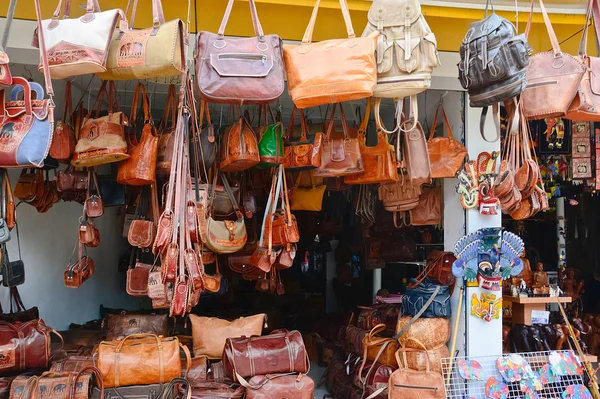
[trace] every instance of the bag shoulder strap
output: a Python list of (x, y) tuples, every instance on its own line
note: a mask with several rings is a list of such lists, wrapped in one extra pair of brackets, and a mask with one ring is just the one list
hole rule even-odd
[(434, 115), (433, 122), (430, 132), (428, 141), (429, 140), (433, 139), (435, 132), (438, 116), (439, 111), (441, 108), (444, 123), (447, 131), (448, 133), (448, 138), (452, 140), (454, 140), (452, 133), (451, 127), (448, 120), (442, 103), (440, 101), (440, 103), (436, 109), (436, 111)]
[[(562, 56), (562, 53), (559, 42), (556, 35), (542, 0), (539, 0), (540, 7), (543, 18), (546, 28), (549, 37), (551, 42), (553, 51), (556, 57)], [(531, 29), (532, 20), (533, 16), (535, 0), (532, 0), (529, 18), (526, 26), (525, 35), (527, 40)]]
[[(249, 4), (255, 36), (259, 38), (260, 42), (264, 40), (264, 35), (262, 27), (258, 18), (256, 7), (254, 0), (249, 0), (248, 2)], [(229, 0), (225, 13), (218, 31), (218, 36), (222, 38), (224, 35), (225, 29), (229, 19), (232, 10), (233, 4), (235, 0)]]
[[(320, 0), (317, 0), (315, 5), (310, 19), (304, 35), (302, 40), (302, 44), (306, 44), (311, 43), (319, 7), (320, 3)], [(348, 38), (355, 38), (356, 36), (354, 32), (351, 19), (350, 14), (346, 0), (339, 0), (341, 10), (344, 20), (348, 34)]]
[[(409, 322), (401, 331), (392, 337), (397, 340), (405, 334), (413, 323), (416, 322), (427, 309), (431, 304), (442, 287), (438, 285), (431, 296), (425, 304), (421, 309)], [(398, 319), (402, 316), (400, 311)]]

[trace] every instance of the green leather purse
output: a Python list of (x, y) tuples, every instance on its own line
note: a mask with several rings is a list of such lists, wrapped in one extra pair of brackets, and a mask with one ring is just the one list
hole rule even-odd
[(277, 123), (260, 128), (260, 139), (258, 146), (260, 158), (260, 162), (256, 167), (263, 168), (268, 168), (283, 163), (284, 144), (283, 143), (283, 126), (281, 122), (277, 122)]

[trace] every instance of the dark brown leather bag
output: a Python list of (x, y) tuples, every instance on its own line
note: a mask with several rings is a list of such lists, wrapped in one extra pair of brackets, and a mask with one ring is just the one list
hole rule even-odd
[(300, 374), (292, 374), (290, 375), (277, 375), (255, 376), (246, 382), (242, 382), (242, 386), (246, 387), (246, 399), (270, 399), (275, 398), (314, 399), (314, 381), (306, 375)]
[(286, 170), (308, 170), (317, 168), (321, 166), (321, 157), (323, 134), (318, 132), (314, 135), (309, 135), (308, 127), (305, 118), (303, 110), (299, 109), (301, 128), (301, 135), (298, 140), (292, 139), (295, 121), (296, 112), (297, 108), (295, 106), (291, 115), (284, 146), (284, 153), (283, 164)]
[(427, 258), (426, 267), (416, 278), (417, 282), (416, 284), (409, 284), (409, 288), (414, 288), (427, 277), (436, 283), (442, 285), (453, 286), (456, 279), (452, 272), (452, 265), (456, 258), (452, 252), (437, 251), (436, 250), (431, 252)]
[(307, 373), (309, 366), (308, 359), (301, 333), (297, 331), (275, 331), (269, 335), (262, 336), (227, 338), (223, 353), (223, 361), (227, 375), (235, 380), (240, 376), (244, 378), (259, 375), (282, 373)]
[(50, 332), (54, 331), (44, 323), (42, 319), (36, 319), (22, 323), (11, 323), (0, 321), (0, 374), (5, 374), (32, 369), (47, 369), (50, 355)]
[[(87, 197), (85, 203), (84, 202), (85, 212), (88, 217), (95, 218), (102, 216), (104, 212), (104, 207), (100, 193), (97, 178), (96, 172), (89, 168), (88, 171), (88, 184)], [(95, 186), (95, 193), (93, 193), (92, 188), (92, 182)]]
[(87, 189), (89, 180), (87, 172), (80, 171), (76, 171), (74, 167), (70, 165), (65, 169), (58, 172), (56, 176), (56, 184), (58, 192), (85, 192)]
[(254, 0), (249, 1), (255, 37), (243, 38), (224, 37), (225, 29), (235, 0), (229, 0), (224, 16), (217, 34), (201, 31), (198, 35), (196, 74), (200, 95), (205, 100), (212, 103), (245, 104), (267, 104), (279, 98), (285, 88), (284, 79), (283, 56), (282, 41), (278, 35), (264, 35), (257, 13)]
[(137, 334), (152, 334), (160, 336), (168, 336), (168, 318), (167, 314), (161, 315), (123, 314), (117, 315), (113, 314), (109, 314), (106, 319), (106, 339), (110, 341), (120, 340), (130, 335)]
[(191, 399), (241, 399), (245, 396), (245, 391), (243, 387), (220, 382), (201, 382), (194, 384), (192, 389)]
[(63, 274), (64, 285), (69, 288), (78, 288), (94, 274), (95, 270), (93, 259), (87, 255), (87, 248), (79, 240), (76, 244), (76, 249), (78, 246), (78, 257), (76, 261), (68, 264)]
[(207, 381), (209, 365), (208, 358), (209, 357), (200, 355), (201, 356), (196, 356), (191, 359), (191, 366), (190, 371), (186, 374), (185, 378), (190, 382), (191, 386), (195, 386), (196, 383), (202, 383)]
[(441, 223), (442, 219), (442, 191), (441, 187), (423, 187), (422, 192), (419, 197), (419, 202), (417, 206), (409, 211), (410, 213), (410, 224), (414, 226), (433, 225), (437, 225)]
[(239, 172), (251, 168), (260, 162), (260, 158), (257, 144), (256, 135), (252, 127), (245, 117), (240, 117), (236, 123), (227, 127), (222, 138), (221, 149), (221, 153), (220, 170), (224, 172)]
[(10, 287), (9, 291), (10, 293), (10, 313), (5, 313), (0, 305), (0, 321), (12, 323), (21, 322), (27, 322), (35, 319), (39, 319), (39, 309), (35, 307), (26, 310), (21, 298), (17, 286), (14, 287)]
[[(14, 189), (14, 196), (23, 201), (30, 202), (42, 195), (44, 191), (44, 178), (43, 171), (34, 169), (31, 170), (23, 169)], [(87, 187), (87, 184), (84, 189), (84, 191)]]
[(138, 261), (139, 262), (135, 262), (135, 267), (131, 267), (127, 270), (126, 285), (126, 290), (129, 295), (134, 296), (148, 296), (148, 286), (149, 276), (151, 271), (153, 267), (152, 265), (142, 263)]
[[(427, 145), (431, 169), (431, 178), (454, 178), (462, 166), (464, 160), (467, 155), (467, 150), (461, 143), (453, 138), (451, 127), (449, 123), (444, 109), (441, 102), (436, 110)], [(447, 137), (434, 137), (437, 123), (437, 118), (441, 108), (444, 124), (448, 133)]]
[(350, 353), (359, 356), (361, 356), (363, 353), (362, 343), (364, 338), (370, 331), (353, 326), (350, 325), (346, 327), (346, 333), (345, 350)]
[[(358, 137), (351, 135), (346, 120), (342, 105), (335, 104), (333, 110), (322, 146), (321, 157), (321, 166), (312, 172), (315, 177), (331, 177), (342, 176), (364, 172), (364, 167), (361, 156)], [(338, 131), (333, 135), (333, 131), (335, 116), (335, 112), (338, 105), (340, 106), (343, 134), (340, 136)]]

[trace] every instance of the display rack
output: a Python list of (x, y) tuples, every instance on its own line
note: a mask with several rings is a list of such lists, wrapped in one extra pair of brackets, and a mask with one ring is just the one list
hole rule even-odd
[(532, 325), (531, 315), (533, 310), (546, 310), (546, 304), (556, 304), (557, 302), (564, 303), (569, 303), (572, 301), (571, 297), (520, 297), (504, 296), (502, 301), (512, 303), (512, 322), (516, 324)]
[[(493, 376), (502, 382), (502, 377), (497, 368), (496, 364), (497, 360), (500, 356), (487, 356), (483, 357), (470, 357), (445, 358), (441, 359), (442, 373), (444, 380), (447, 399), (486, 399), (486, 394), (485, 389), (487, 380)], [(571, 375), (561, 376), (560, 381), (544, 385), (543, 390), (536, 391), (540, 398), (560, 398), (568, 385), (583, 384), (589, 380), (585, 367), (582, 366), (584, 375)], [(457, 360), (476, 360), (481, 364), (483, 371), (482, 381), (474, 380), (465, 380), (459, 374), (457, 367)], [(550, 352), (541, 352), (519, 353), (529, 364), (534, 372), (539, 372), (543, 365), (547, 364)], [(509, 389), (508, 399), (525, 397), (521, 390), (519, 381), (512, 383), (506, 383)], [(570, 352), (568, 351), (555, 351), (558, 352)]]

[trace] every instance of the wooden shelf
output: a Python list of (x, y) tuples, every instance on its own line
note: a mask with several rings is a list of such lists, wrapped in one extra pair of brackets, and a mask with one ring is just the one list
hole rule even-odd
[(520, 297), (504, 296), (503, 301), (521, 304), (541, 304), (558, 303), (556, 302), (564, 303), (568, 303), (572, 302), (572, 297)]

